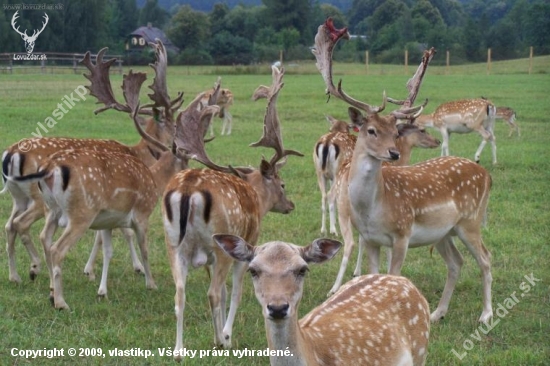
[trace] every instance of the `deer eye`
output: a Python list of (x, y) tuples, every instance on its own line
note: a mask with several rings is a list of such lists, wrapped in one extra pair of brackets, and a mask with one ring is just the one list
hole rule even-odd
[(257, 270), (253, 268), (249, 268), (248, 271), (253, 278), (257, 278), (259, 275), (258, 271)]
[(307, 266), (304, 266), (296, 271), (296, 277), (304, 277), (309, 269)]
[(374, 128), (368, 128), (367, 131), (368, 134), (375, 137), (377, 136), (376, 131)]

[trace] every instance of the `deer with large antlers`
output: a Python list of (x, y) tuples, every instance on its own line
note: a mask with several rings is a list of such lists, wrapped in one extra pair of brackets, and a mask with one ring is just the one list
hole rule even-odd
[(373, 274), (355, 278), (347, 283), (332, 297), (298, 320), (298, 306), (302, 296), (304, 279), (310, 263), (322, 263), (332, 258), (341, 246), (340, 242), (328, 239), (318, 239), (303, 247), (279, 241), (270, 242), (257, 247), (234, 235), (221, 234), (213, 236), (219, 246), (227, 253), (237, 260), (248, 264), (257, 299), (262, 307), (270, 356), (271, 365), (424, 365), (427, 354), (430, 324), (428, 303), (421, 293), (408, 279), (398, 276)]
[[(481, 236), (481, 229), (486, 213), (491, 185), (491, 177), (483, 167), (469, 160), (455, 157), (440, 157), (407, 167), (382, 166), (382, 162), (399, 159), (399, 152), (395, 145), (397, 119), (412, 119), (422, 110), (422, 106), (412, 107), (429, 62), (435, 53), (433, 49), (426, 51), (419, 67), (407, 84), (409, 95), (400, 108), (387, 116), (380, 115), (386, 101), (378, 108), (354, 99), (344, 92), (340, 82), (337, 89), (332, 82), (332, 54), (335, 44), (343, 37), (350, 37), (347, 28), (336, 30), (330, 18), (318, 29), (313, 52), (317, 60), (317, 65), (330, 94), (350, 104), (349, 113), (352, 121), (360, 130), (350, 167), (348, 191), (352, 222), (360, 234), (360, 243), (366, 246), (370, 273), (378, 273), (380, 246), (393, 248), (389, 273), (395, 275), (400, 274), (408, 248), (433, 244), (445, 260), (448, 270), (447, 281), (438, 307), (431, 315), (431, 321), (437, 321), (445, 315), (463, 262), (462, 256), (453, 244), (452, 237), (459, 236), (476, 260), (482, 273), (483, 310), (479, 320), (486, 323), (493, 316), (491, 301), (491, 274), (490, 253), (484, 246)], [(360, 110), (367, 112), (364, 117)]]
[(437, 128), (442, 135), (441, 156), (449, 156), (449, 140), (451, 133), (469, 133), (474, 131), (478, 133), (482, 136), (482, 141), (475, 154), (475, 161), (479, 163), (481, 153), (489, 140), (492, 150), (492, 160), (493, 164), (497, 164), (496, 149), (496, 143), (494, 133), (494, 127), (496, 108), (492, 102), (486, 99), (481, 98), (452, 101), (444, 103), (437, 107), (433, 113), (422, 115), (416, 118), (415, 123), (420, 126)]
[[(160, 156), (162, 152), (157, 146), (153, 145), (143, 138), (135, 145), (127, 146), (113, 140), (43, 137), (23, 140), (25, 144), (17, 143), (12, 145), (5, 150), (2, 156), (2, 162), (4, 181), (5, 186), (2, 192), (10, 192), (13, 202), (12, 212), (5, 226), (7, 237), (7, 246), (9, 269), (9, 280), (20, 283), (21, 279), (16, 269), (15, 252), (15, 242), (18, 234), (31, 259), (29, 275), (33, 281), (40, 270), (40, 259), (30, 235), (30, 228), (37, 221), (44, 217), (44, 205), (41, 194), (36, 183), (30, 185), (21, 183), (13, 179), (6, 179), (35, 173), (40, 165), (55, 153), (62, 150), (81, 149), (118, 152), (135, 156), (148, 166), (152, 166)], [(116, 59), (102, 61), (108, 48), (104, 48), (98, 53), (95, 66), (92, 62), (90, 53), (87, 53), (81, 62), (91, 73), (85, 76), (92, 82), (93, 87), (88, 87), (99, 102), (118, 110), (130, 112), (128, 108), (116, 101), (112, 89), (109, 74), (109, 69)], [(156, 117), (139, 122), (143, 124), (146, 133), (166, 146), (172, 144), (173, 138), (173, 126), (160, 117), (158, 111), (143, 110), (144, 113), (156, 113)], [(143, 272), (143, 266), (138, 259), (134, 247), (132, 230), (122, 230), (129, 246), (134, 269), (138, 272)], [(92, 281), (95, 277), (93, 267), (98, 250), (101, 245), (101, 237), (98, 233), (89, 259), (84, 270)], [(99, 113), (110, 108), (100, 108), (94, 112)], [(174, 105), (173, 109), (180, 106)]]
[[(286, 155), (302, 155), (297, 152), (283, 148), (276, 105), (279, 92), (283, 85), (282, 80), (284, 71), (273, 68), (273, 82), (268, 97), (268, 104), (264, 121), (264, 133), (262, 139), (251, 146), (261, 146), (275, 149), (275, 154), (269, 161), (262, 159), (259, 169), (222, 167), (212, 162), (204, 150), (204, 142), (200, 139), (183, 139), (189, 144), (178, 146), (210, 169), (189, 169), (176, 174), (167, 186), (163, 196), (162, 207), (166, 244), (176, 289), (175, 302), (177, 329), (175, 350), (183, 349), (183, 317), (185, 305), (185, 293), (186, 279), (190, 268), (207, 267), (211, 280), (208, 292), (214, 330), (214, 339), (216, 346), (231, 347), (232, 328), (237, 308), (241, 298), (243, 277), (246, 267), (243, 263), (236, 263), (216, 246), (212, 238), (213, 234), (223, 232), (242, 236), (253, 244), (258, 240), (261, 220), (269, 211), (287, 214), (294, 210), (294, 204), (286, 197), (283, 181), (278, 174)], [(226, 312), (226, 277), (233, 263), (233, 281), (229, 313)], [(200, 125), (201, 130), (192, 134), (196, 136), (204, 136), (204, 125)], [(176, 135), (190, 133), (190, 129), (176, 131)], [(175, 354), (175, 359), (181, 359), (181, 354)]]
[(11, 22), (12, 27), (21, 37), (24, 40), (27, 53), (30, 54), (33, 52), (36, 40), (38, 36), (42, 33), (46, 26), (49, 20), (48, 16), (45, 12), (43, 17), (45, 21), (42, 23), (42, 27), (40, 30), (34, 29), (33, 33), (30, 37), (27, 33), (27, 29), (23, 32), (19, 31), (19, 26), (16, 26), (16, 21), (18, 17), (18, 11), (16, 11), (13, 16)]
[[(121, 227), (132, 228), (136, 235), (141, 253), (147, 288), (156, 288), (148, 263), (147, 234), (149, 218), (164, 187), (173, 174), (187, 166), (188, 156), (178, 150), (174, 142), (171, 149), (149, 135), (142, 129), (138, 114), (148, 112), (139, 106), (139, 91), (147, 75), (131, 72), (124, 76), (123, 87), (126, 104), (119, 103), (108, 105), (103, 110), (111, 108), (131, 113), (136, 128), (142, 137), (162, 151), (159, 159), (150, 169), (140, 160), (130, 155), (111, 151), (67, 150), (56, 153), (41, 165), (37, 173), (14, 178), (18, 181), (38, 181), (47, 210), (45, 227), (40, 235), (50, 275), (51, 299), (55, 308), (62, 309), (68, 308), (63, 295), (61, 264), (66, 254), (89, 228), (102, 231), (104, 264), (98, 295), (103, 296), (107, 295), (107, 272), (112, 253), (111, 234), (112, 229)], [(155, 79), (151, 87), (153, 91), (149, 96), (167, 124), (173, 124), (173, 108), (179, 106), (182, 94), (170, 101), (166, 87), (166, 51), (159, 41), (155, 46), (158, 61), (151, 65), (155, 70)], [(210, 114), (218, 110), (208, 107), (200, 116), (201, 120), (210, 119)], [(66, 228), (54, 244), (53, 235), (59, 226)], [(91, 82), (92, 95), (96, 95), (98, 84)], [(195, 103), (187, 109), (197, 107)]]

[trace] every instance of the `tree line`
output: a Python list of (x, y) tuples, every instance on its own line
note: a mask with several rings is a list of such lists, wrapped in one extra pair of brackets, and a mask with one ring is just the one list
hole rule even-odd
[[(39, 38), (34, 52), (83, 52), (108, 46), (111, 53), (124, 54), (128, 35), (137, 28), (148, 23), (163, 30), (181, 52), (169, 55), (173, 64), (249, 64), (257, 62), (272, 62), (279, 59), (281, 51), (285, 60), (308, 60), (313, 58), (310, 51), (317, 28), (328, 16), (334, 17), (336, 27), (347, 26), (354, 37), (351, 42), (342, 42), (334, 56), (338, 61), (364, 62), (365, 51), (369, 50), (371, 63), (402, 63), (404, 49), (408, 50), (410, 63), (419, 61), (423, 50), (432, 46), (441, 51), (450, 50), (452, 64), (485, 61), (487, 48), (491, 48), (493, 60), (527, 57), (531, 45), (538, 54), (550, 54), (550, 3), (546, 0), (471, 0), (462, 2), (455, 0), (354, 0), (347, 12), (334, 5), (314, 0), (265, 0), (258, 6), (240, 4), (231, 8), (223, 2), (216, 3), (209, 12), (195, 10), (189, 5), (175, 5), (167, 10), (159, 6), (158, 0), (146, 0), (142, 7), (138, 7), (136, 0), (43, 0), (40, 4), (54, 4), (61, 9), (48, 10), (49, 23)], [(11, 19), (20, 0), (0, 0), (4, 11), (0, 13), (0, 52), (23, 52), (22, 38), (11, 28)], [(43, 10), (20, 10), (17, 24), (21, 30), (39, 28), (43, 20)], [(143, 54), (145, 62), (151, 55)], [(443, 57), (433, 61), (443, 63)]]

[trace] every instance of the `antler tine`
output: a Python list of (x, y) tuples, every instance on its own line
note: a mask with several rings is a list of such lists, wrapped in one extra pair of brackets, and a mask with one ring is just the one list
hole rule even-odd
[(175, 143), (178, 150), (184, 151), (188, 158), (198, 161), (207, 167), (211, 169), (232, 174), (235, 172), (229, 167), (223, 167), (213, 163), (206, 153), (204, 137), (207, 131), (210, 121), (220, 110), (219, 106), (215, 105), (209, 105), (199, 110), (201, 98), (204, 96), (204, 93), (200, 93), (177, 118), (176, 128)]
[(280, 160), (288, 155), (304, 156), (301, 153), (293, 150), (285, 150), (283, 146), (279, 120), (276, 106), (279, 92), (284, 84), (282, 81), (284, 74), (284, 69), (279, 70), (276, 66), (272, 66), (272, 75), (273, 83), (268, 94), (268, 103), (264, 120), (263, 136), (259, 141), (249, 145), (252, 147), (257, 147), (259, 146), (271, 148), (275, 149), (275, 155), (271, 158), (270, 163), (273, 167)]
[(90, 74), (83, 74), (91, 83), (91, 85), (85, 87), (91, 92), (89, 93), (99, 101), (96, 103), (102, 103), (106, 106), (95, 110), (93, 114), (97, 114), (109, 109), (113, 109), (129, 113), (132, 112), (131, 108), (116, 101), (112, 88), (110, 80), (109, 70), (111, 66), (116, 60), (116, 57), (104, 62), (103, 58), (108, 48), (103, 48), (98, 52), (95, 66), (91, 60), (91, 55), (88, 50), (83, 58), (79, 63), (85, 66), (90, 72)]
[[(156, 61), (149, 65), (155, 70), (155, 76), (152, 85), (148, 86), (154, 93), (148, 94), (149, 98), (159, 107), (163, 107), (166, 111), (170, 110), (172, 105), (167, 89), (166, 81), (167, 59), (167, 55), (166, 50), (162, 42), (158, 39), (155, 39), (156, 43), (150, 42), (149, 45), (155, 49)], [(181, 92), (178, 98), (182, 97)]]
[(348, 39), (350, 38), (347, 28), (335, 29), (332, 18), (329, 17), (318, 29), (315, 39), (315, 46), (312, 51), (316, 58), (316, 66), (320, 72), (327, 86), (326, 93), (334, 96), (370, 114), (378, 113), (382, 111), (385, 105), (380, 107), (375, 107), (363, 102), (357, 100), (351, 97), (344, 92), (341, 87), (341, 79), (339, 83), (338, 89), (334, 86), (332, 72), (332, 55), (335, 46), (341, 38)]

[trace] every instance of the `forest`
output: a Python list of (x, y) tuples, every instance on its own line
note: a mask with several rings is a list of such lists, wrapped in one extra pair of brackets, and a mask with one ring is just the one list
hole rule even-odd
[[(113, 54), (125, 54), (129, 34), (140, 26), (148, 24), (163, 30), (180, 51), (170, 54), (171, 64), (194, 65), (243, 65), (278, 60), (282, 54), (285, 60), (313, 60), (310, 50), (317, 27), (329, 16), (334, 18), (337, 27), (347, 26), (354, 37), (351, 42), (344, 43), (337, 54), (337, 61), (365, 62), (365, 51), (369, 51), (371, 63), (403, 63), (403, 50), (408, 50), (410, 63), (417, 63), (424, 49), (432, 46), (441, 51), (450, 51), (452, 65), (484, 61), (490, 47), (493, 61), (527, 57), (532, 46), (536, 55), (550, 54), (550, 2), (543, 0), (339, 0), (331, 1), (303, 0), (219, 1), (136, 0), (45, 0), (40, 3), (55, 4), (56, 9), (46, 11), (50, 21), (38, 39), (34, 52), (76, 52), (95, 51), (107, 46)], [(12, 29), (11, 20), (21, 2), (16, 0), (0, 0), (4, 10), (0, 13), (0, 53), (25, 51), (21, 36)], [(44, 16), (44, 10), (20, 10), (17, 25), (30, 31), (40, 27)], [(145, 52), (130, 60), (136, 63), (150, 61), (151, 55)], [(433, 62), (445, 62), (444, 57)], [(195, 3), (203, 4), (200, 10)]]

